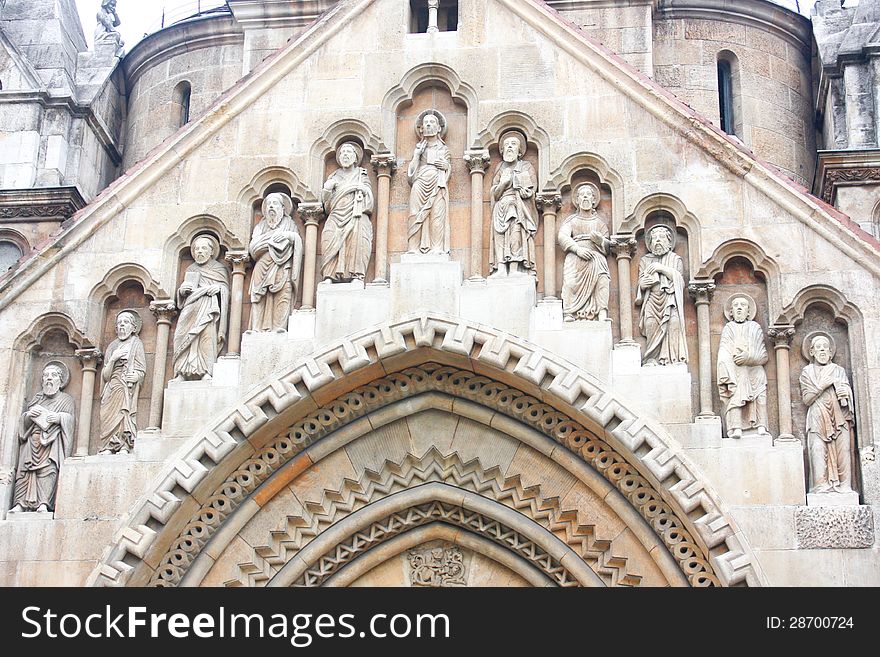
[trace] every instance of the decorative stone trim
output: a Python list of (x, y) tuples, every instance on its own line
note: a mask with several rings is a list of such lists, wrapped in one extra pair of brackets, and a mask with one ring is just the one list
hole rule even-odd
[(875, 537), (873, 512), (871, 506), (862, 505), (858, 506), (800, 507), (796, 510), (795, 521), (799, 549), (836, 549), (869, 548), (873, 546)]
[[(621, 404), (593, 376), (523, 340), (495, 330), (450, 317), (422, 315), (368, 329), (296, 363), (288, 372), (271, 376), (226, 417), (198, 435), (180, 451), (181, 458), (168, 466), (156, 481), (154, 492), (146, 495), (127, 517), (107, 553), (90, 578), (90, 583), (101, 585), (125, 585), (135, 569), (152, 569), (142, 559), (170, 539), (166, 529), (170, 522), (179, 527), (187, 522), (177, 514), (193, 509), (193, 496), (205, 498), (215, 487), (208, 475), (222, 463), (226, 472), (235, 467), (225, 459), (244, 459), (236, 448), (249, 438), (258, 449), (269, 440), (257, 440), (280, 413), (284, 422), (294, 421), (297, 413), (326, 404), (346, 393), (346, 381), (362, 376), (371, 369), (381, 372), (405, 367), (419, 361), (417, 350), (423, 350), (422, 362), (440, 357), (459, 361), (489, 374), (514, 381), (571, 414), (571, 423), (554, 417), (554, 407), (510, 397), (499, 398), (514, 412), (535, 412), (562, 441), (599, 466), (599, 471), (621, 488), (648, 513), (654, 528), (670, 541), (689, 543), (682, 531), (690, 532), (690, 539), (698, 548), (699, 560), (684, 558), (684, 563), (698, 580), (712, 571), (721, 585), (761, 585), (762, 579), (734, 521), (725, 515), (712, 489), (679, 452), (679, 447), (660, 425), (640, 418)], [(616, 454), (628, 454), (628, 464), (618, 464), (589, 433), (576, 431), (574, 424), (592, 428)], [(661, 497), (665, 508), (650, 498), (652, 489)], [(487, 395), (494, 389), (491, 385), (481, 387)], [(252, 477), (249, 472), (242, 483), (248, 484)], [(709, 569), (701, 562), (708, 557)], [(641, 479), (651, 484), (641, 487)], [(669, 521), (674, 517), (681, 525)]]
[(466, 570), (463, 556), (459, 547), (455, 545), (445, 545), (438, 548), (426, 548), (410, 550), (408, 554), (409, 572), (409, 579), (413, 587), (429, 587), (434, 588), (466, 586)]
[(830, 204), (834, 202), (837, 186), (856, 183), (880, 183), (880, 167), (857, 167), (855, 168), (832, 168), (826, 169), (822, 185), (823, 191), (822, 196), (823, 200)]
[(7, 221), (11, 220), (36, 221), (64, 221), (72, 216), (87, 204), (76, 187), (61, 187), (57, 188), (44, 188), (21, 190), (0, 190), (0, 219)]

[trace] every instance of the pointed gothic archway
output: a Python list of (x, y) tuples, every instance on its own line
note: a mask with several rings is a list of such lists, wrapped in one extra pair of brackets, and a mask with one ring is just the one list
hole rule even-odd
[(403, 320), (359, 333), (269, 378), (224, 418), (194, 438), (131, 513), (89, 581), (99, 585), (307, 585), (352, 583), (392, 556), (438, 539), (461, 547), (488, 572), (513, 572), (525, 582), (564, 585), (760, 585), (764, 579), (748, 546), (709, 485), (661, 426), (641, 418), (618, 402), (596, 379), (564, 360), (507, 334), (455, 318), (431, 315)]

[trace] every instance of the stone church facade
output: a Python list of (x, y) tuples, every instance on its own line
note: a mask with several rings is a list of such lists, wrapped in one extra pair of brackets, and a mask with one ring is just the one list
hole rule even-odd
[(810, 20), (767, 0), (308, 0), (240, 0), (166, 27), (124, 53), (116, 1), (95, 0), (99, 23), (89, 51), (72, 0), (2, 0), (0, 9), (0, 259), (0, 468), (0, 585), (131, 586), (695, 586), (878, 585), (880, 386), (880, 108), (875, 73), (880, 1), (819, 0)]

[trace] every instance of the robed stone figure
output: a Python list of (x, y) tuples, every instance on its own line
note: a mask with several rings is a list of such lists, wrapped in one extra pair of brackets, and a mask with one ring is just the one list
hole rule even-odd
[(408, 181), (412, 187), (410, 196), (409, 213), (407, 224), (408, 253), (445, 253), (449, 248), (446, 241), (449, 195), (448, 186), (451, 170), (451, 153), (441, 137), (446, 122), (438, 112), (426, 112), (416, 126), (420, 138), (408, 167)]
[(852, 492), (852, 475), (851, 452), (853, 444), (854, 402), (853, 392), (844, 368), (832, 362), (835, 350), (833, 340), (827, 334), (818, 334), (805, 340), (810, 362), (803, 370), (799, 380), (803, 402), (807, 407), (806, 430), (810, 467), (810, 493)]
[(730, 297), (725, 314), (729, 320), (722, 331), (717, 360), (717, 383), (720, 397), (724, 405), (727, 434), (730, 438), (741, 438), (744, 431), (766, 434), (768, 425), (767, 398), (767, 378), (764, 366), (768, 360), (763, 329), (754, 320), (757, 310), (754, 300), (748, 295), (741, 294)]
[(639, 308), (639, 328), (646, 341), (643, 365), (665, 365), (688, 361), (688, 353), (686, 341), (684, 312), (685, 294), (684, 265), (681, 257), (673, 251), (674, 235), (671, 229), (662, 225), (658, 225), (646, 232), (646, 245), (649, 252), (641, 258), (639, 265), (636, 304)]
[(209, 235), (196, 236), (191, 245), (191, 252), (195, 262), (187, 268), (184, 280), (177, 292), (177, 303), (180, 313), (173, 339), (173, 366), (176, 380), (210, 379), (214, 365), (225, 341), (229, 317), (230, 292), (229, 283), (229, 273), (226, 266), (216, 260), (220, 245)]
[(534, 198), (537, 178), (533, 165), (523, 159), (527, 145), (525, 137), (519, 133), (511, 131), (502, 136), (501, 148), (503, 160), (496, 170), (491, 188), (492, 208), (492, 229), (490, 233), (490, 268), (494, 275), (501, 276), (523, 272), (536, 275), (535, 236), (537, 229), (537, 216)]
[(370, 217), (374, 207), (374, 198), (367, 170), (359, 166), (363, 158), (363, 149), (355, 142), (345, 142), (337, 150), (336, 158), (340, 168), (331, 175), (323, 186), (322, 200), (326, 218), (322, 234), (322, 251), (321, 276), (326, 282), (347, 282), (364, 279), (371, 255), (373, 235)]
[(286, 331), (302, 266), (303, 250), (302, 238), (292, 217), (293, 201), (288, 195), (281, 193), (270, 193), (265, 199), (262, 206), (263, 218), (254, 230), (249, 248), (249, 252), (254, 262), (250, 287), (251, 309), (250, 329), (256, 331)]
[(138, 335), (142, 327), (142, 320), (135, 311), (126, 310), (117, 314), (116, 327), (117, 338), (107, 347), (102, 372), (103, 387), (100, 402), (101, 443), (99, 454), (129, 453), (133, 448), (137, 430), (137, 409), (140, 390), (146, 376), (146, 358), (143, 344)]
[(610, 275), (607, 259), (610, 246), (608, 225), (598, 216), (596, 209), (600, 200), (598, 187), (591, 183), (579, 185), (575, 193), (575, 205), (578, 211), (563, 221), (558, 233), (558, 243), (566, 253), (563, 268), (563, 285), (562, 289), (563, 315), (565, 321), (588, 320), (607, 320), (610, 285)]
[(64, 458), (69, 455), (73, 444), (75, 424), (75, 410), (73, 397), (63, 391), (70, 379), (69, 368), (59, 361), (51, 361), (43, 369), (40, 391), (34, 395), (20, 419), (18, 433), (19, 442), (18, 459), (14, 488), (13, 512), (30, 511), (47, 512), (54, 511), (58, 477)]

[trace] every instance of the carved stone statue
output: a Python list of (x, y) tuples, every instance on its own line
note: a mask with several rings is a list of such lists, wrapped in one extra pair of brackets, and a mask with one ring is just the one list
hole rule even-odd
[(451, 171), (451, 154), (442, 137), (446, 127), (446, 121), (438, 111), (430, 110), (422, 115), (417, 125), (417, 131), (421, 139), (415, 149), (408, 170), (408, 180), (412, 187), (410, 198), (410, 213), (407, 226), (408, 240), (408, 252), (413, 253), (446, 253), (449, 247), (446, 241), (448, 214), (448, 184)]
[(117, 0), (102, 0), (101, 5), (96, 17), (97, 23), (94, 35), (94, 43), (97, 44), (106, 42), (117, 45), (116, 56), (122, 57), (124, 46), (124, 42), (117, 28), (121, 23), (120, 19), (116, 10)]
[(579, 186), (575, 192), (575, 205), (578, 211), (563, 221), (558, 232), (558, 243), (566, 253), (564, 262), (562, 295), (564, 320), (568, 322), (579, 320), (607, 320), (610, 285), (610, 276), (607, 260), (610, 246), (608, 225), (598, 216), (596, 209), (600, 200), (599, 187), (589, 182)]
[(340, 168), (331, 175), (323, 186), (322, 201), (327, 218), (322, 233), (322, 254), (321, 273), (323, 280), (331, 282), (347, 282), (364, 279), (371, 255), (373, 233), (370, 218), (374, 205), (374, 197), (367, 170), (359, 166), (363, 159), (363, 149), (355, 142), (345, 142), (337, 148), (336, 158)]
[(219, 255), (219, 245), (214, 238), (208, 235), (199, 235), (191, 242), (191, 252), (195, 263), (188, 267), (184, 280), (177, 292), (177, 306), (181, 309), (173, 341), (173, 367), (176, 380), (210, 379), (214, 364), (225, 341), (229, 317), (230, 294), (229, 273), (226, 267), (215, 258)]
[(527, 145), (525, 137), (516, 130), (503, 134), (501, 141), (502, 162), (496, 170), (491, 189), (492, 207), (492, 229), (490, 233), (490, 268), (494, 277), (519, 274), (521, 268), (535, 277), (536, 273), (535, 241), (534, 237), (537, 230), (537, 216), (534, 198), (537, 178), (533, 165), (523, 159)]
[(645, 242), (649, 252), (639, 262), (636, 304), (640, 309), (639, 320), (640, 332), (647, 340), (642, 365), (664, 365), (688, 361), (688, 353), (686, 341), (684, 311), (685, 291), (684, 268), (682, 258), (673, 252), (675, 236), (672, 230), (666, 226), (658, 225), (646, 232)]
[(251, 306), (251, 330), (285, 332), (292, 309), (302, 266), (303, 250), (302, 238), (292, 217), (293, 203), (290, 197), (282, 193), (270, 193), (262, 204), (263, 218), (254, 230), (249, 250), (254, 263), (250, 288)]
[(137, 433), (137, 408), (140, 389), (146, 374), (146, 358), (143, 344), (138, 335), (142, 327), (142, 320), (135, 311), (125, 310), (117, 314), (116, 325), (117, 339), (110, 344), (106, 352), (102, 373), (103, 387), (100, 404), (101, 444), (99, 454), (128, 453), (133, 449), (135, 437)]
[(806, 429), (810, 467), (810, 493), (852, 493), (852, 475), (851, 454), (853, 438), (854, 410), (854, 398), (847, 374), (843, 367), (832, 362), (835, 352), (835, 343), (829, 334), (819, 332), (807, 337), (804, 342), (804, 353), (811, 363), (804, 368), (800, 377), (800, 384), (803, 403), (807, 406)]
[(18, 432), (19, 444), (19, 456), (16, 471), (12, 512), (29, 511), (47, 512), (54, 511), (58, 477), (63, 460), (70, 452), (73, 444), (75, 424), (75, 410), (73, 397), (63, 391), (70, 379), (70, 372), (66, 365), (58, 361), (51, 361), (43, 369), (40, 391), (31, 399), (20, 419)]
[(767, 378), (764, 366), (768, 360), (763, 330), (754, 319), (758, 310), (754, 300), (746, 294), (738, 294), (731, 297), (726, 304), (725, 315), (729, 321), (722, 331), (717, 360), (717, 382), (720, 396), (724, 406), (728, 438), (742, 438), (744, 430), (766, 435), (768, 424), (767, 401)]

